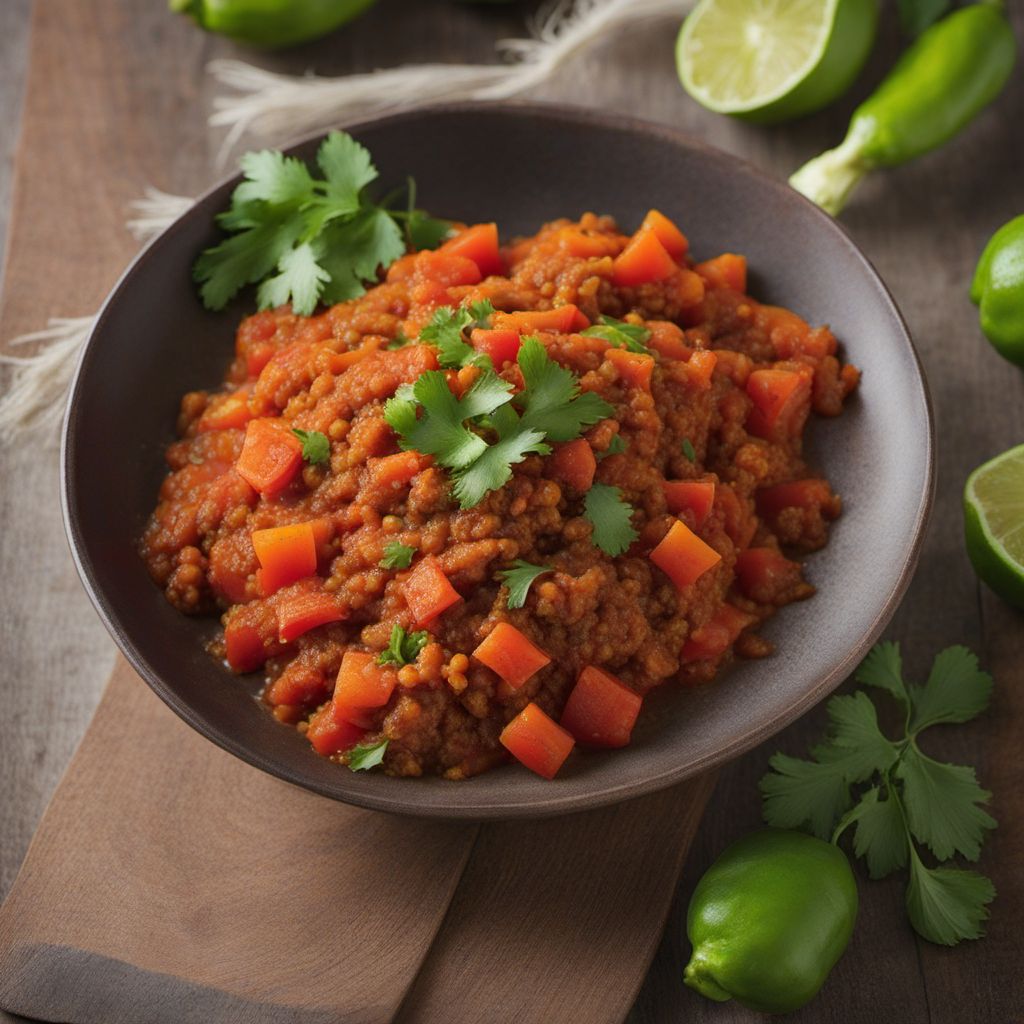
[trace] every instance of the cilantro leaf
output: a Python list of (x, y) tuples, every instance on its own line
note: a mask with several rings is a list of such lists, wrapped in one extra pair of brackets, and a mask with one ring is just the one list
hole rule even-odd
[(535, 579), (544, 574), (553, 571), (552, 567), (534, 565), (518, 558), (509, 569), (500, 570), (497, 574), (503, 581), (508, 589), (507, 606), (510, 609), (522, 608), (525, 604), (526, 597), (530, 587)]
[(633, 507), (623, 500), (621, 490), (617, 487), (595, 482), (584, 498), (584, 515), (593, 525), (592, 540), (599, 548), (612, 557), (622, 554), (639, 536), (632, 524)]
[(410, 248), (416, 251), (427, 249), (434, 249), (452, 235), (452, 226), (450, 221), (434, 218), (424, 211), (417, 209), (410, 209), (406, 218), (406, 239)]
[(426, 630), (409, 633), (400, 625), (395, 624), (390, 635), (389, 644), (380, 654), (377, 659), (377, 663), (381, 665), (391, 664), (401, 666), (412, 663), (429, 640), (429, 635)]
[(384, 555), (378, 563), (380, 567), (388, 569), (403, 569), (408, 568), (417, 549), (403, 544), (396, 539), (385, 544), (384, 549)]
[(645, 343), (650, 337), (651, 333), (648, 328), (616, 319), (610, 316), (600, 315), (600, 324), (594, 325), (580, 332), (583, 336), (600, 338), (608, 342), (612, 347), (622, 348), (635, 353), (650, 354), (649, 350)]
[(684, 438), (681, 445), (681, 449), (683, 454), (689, 461), (694, 462), (696, 461), (696, 452), (692, 443), (689, 438)]
[(500, 488), (512, 477), (511, 465), (522, 462), (530, 453), (549, 454), (551, 449), (543, 443), (544, 435), (540, 430), (523, 427), (511, 406), (502, 406), (491, 416), (491, 423), (498, 436), (498, 441), (488, 446), (471, 464), (455, 469), (453, 491), (463, 510), (477, 505), (488, 492)]
[(375, 280), (379, 267), (386, 267), (406, 250), (406, 240), (395, 218), (411, 217), (403, 211), (392, 213), (368, 199), (365, 189), (378, 175), (367, 150), (344, 132), (331, 132), (318, 149), (316, 161), (324, 178), (316, 178), (305, 162), (273, 150), (246, 153), (240, 160), (243, 178), (232, 194), (230, 208), (217, 216), (218, 225), (230, 236), (201, 254), (192, 270), (205, 306), (220, 310), (244, 285), (261, 283), (257, 297), (260, 309), (290, 302), (296, 314), (311, 314), (320, 300), (331, 304), (356, 297), (364, 292), (364, 282)]
[(830, 835), (836, 819), (846, 811), (850, 803), (849, 785), (844, 767), (841, 762), (821, 763), (799, 759), (777, 752), (768, 761), (772, 771), (764, 776), (759, 784), (763, 799), (763, 816), (766, 823), (776, 828), (798, 828), (807, 823), (815, 836), (826, 840)]
[(385, 739), (373, 744), (360, 744), (352, 748), (348, 753), (348, 766), (353, 771), (368, 770), (382, 764), (385, 753), (388, 747), (389, 741)]
[(491, 317), (495, 314), (496, 310), (489, 299), (474, 301), (470, 303), (468, 309), (472, 322), (473, 328), (489, 329), (491, 325)]
[(884, 800), (880, 799), (880, 789), (876, 785), (865, 792), (858, 803), (851, 809), (837, 827), (837, 833), (843, 831), (848, 824), (856, 823), (852, 844), (856, 856), (865, 858), (869, 875), (873, 879), (883, 878), (906, 865), (908, 847), (902, 815), (897, 799), (891, 794)]
[(909, 729), (915, 733), (937, 723), (962, 723), (970, 720), (987, 707), (993, 684), (991, 676), (979, 670), (977, 657), (964, 646), (953, 646), (942, 651), (935, 659), (928, 679), (923, 687), (913, 686), (909, 688), (913, 710)]
[(531, 428), (539, 431), (552, 441), (569, 441), (579, 436), (583, 428), (613, 415), (615, 410), (610, 404), (592, 392), (581, 393), (578, 379), (573, 373), (550, 358), (543, 344), (535, 336), (523, 339), (517, 359), (526, 387), (516, 398), (516, 402), (523, 410), (522, 421), (524, 428)]
[(330, 442), (326, 435), (318, 431), (309, 431), (293, 428), (292, 432), (302, 443), (302, 457), (304, 461), (312, 465), (326, 464), (330, 458)]
[(986, 907), (995, 897), (995, 888), (989, 879), (975, 872), (943, 867), (927, 868), (911, 847), (910, 864), (910, 880), (906, 895), (907, 912), (914, 929), (927, 940), (943, 945), (951, 946), (964, 939), (976, 939), (985, 934), (981, 923), (989, 917)]
[(464, 339), (462, 331), (474, 321), (470, 311), (463, 307), (456, 310), (449, 306), (440, 306), (434, 313), (429, 324), (420, 331), (420, 340), (435, 346), (439, 349), (438, 362), (442, 367), (455, 368), (467, 365), (479, 354)]
[(978, 859), (985, 830), (996, 827), (996, 821), (978, 805), (987, 802), (991, 795), (979, 786), (973, 768), (937, 762), (921, 753), (914, 744), (909, 744), (894, 772), (903, 785), (903, 796), (909, 827), (917, 840), (928, 845), (938, 860), (945, 860), (958, 853), (973, 861)]
[(909, 698), (902, 676), (902, 661), (899, 644), (892, 642), (883, 642), (875, 645), (861, 663), (855, 673), (854, 678), (857, 682), (884, 690), (905, 706), (909, 706)]
[(880, 732), (875, 706), (865, 693), (857, 692), (851, 695), (836, 696), (830, 699), (827, 709), (833, 733), (831, 743), (842, 751), (842, 756), (836, 758), (845, 764), (849, 782), (865, 780), (872, 772), (884, 772), (896, 761), (898, 754), (897, 747)]
[(598, 453), (596, 457), (599, 462), (611, 455), (623, 454), (627, 449), (627, 441), (619, 434), (614, 434), (607, 448), (604, 452)]

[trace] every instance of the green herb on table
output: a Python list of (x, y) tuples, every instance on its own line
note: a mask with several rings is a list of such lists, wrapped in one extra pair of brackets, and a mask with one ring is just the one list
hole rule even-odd
[(684, 438), (681, 445), (681, 449), (682, 453), (689, 461), (694, 462), (696, 461), (696, 452), (692, 443), (689, 438)]
[(217, 217), (218, 224), (229, 234), (223, 242), (203, 252), (193, 268), (203, 302), (209, 309), (221, 310), (245, 284), (258, 284), (257, 301), (260, 310), (290, 302), (296, 314), (311, 315), (319, 302), (336, 303), (357, 297), (365, 292), (365, 283), (375, 281), (379, 268), (386, 267), (406, 251), (407, 239), (401, 226), (416, 219), (422, 236), (422, 222), (429, 219), (421, 211), (387, 209), (370, 199), (366, 189), (379, 176), (367, 150), (344, 132), (331, 132), (317, 151), (316, 162), (324, 177), (316, 178), (304, 162), (271, 149), (245, 154), (240, 161), (245, 180), (233, 191), (230, 209)]
[(409, 633), (402, 627), (396, 624), (392, 630), (387, 648), (381, 652), (377, 659), (377, 664), (402, 666), (412, 663), (429, 640), (429, 634), (426, 630)]
[(498, 489), (511, 478), (511, 466), (523, 461), (529, 453), (550, 454), (546, 440), (563, 441), (577, 438), (583, 429), (614, 412), (611, 406), (594, 393), (581, 393), (576, 376), (550, 359), (543, 345), (535, 338), (527, 338), (519, 350), (518, 361), (524, 380), (524, 390), (513, 396), (512, 385), (486, 367), (459, 399), (451, 391), (443, 371), (427, 371), (411, 387), (402, 387), (385, 405), (384, 418), (399, 436), (400, 447), (433, 456), (437, 463), (451, 472), (454, 494), (463, 509), (477, 505), (489, 491)]
[(351, 748), (348, 752), (348, 766), (353, 771), (362, 771), (371, 769), (382, 764), (389, 742), (385, 739), (373, 744), (360, 744)]
[(326, 435), (318, 431), (309, 431), (293, 428), (292, 432), (302, 443), (302, 457), (305, 462), (312, 465), (326, 464), (330, 458), (330, 443)]
[(963, 646), (951, 647), (938, 654), (924, 686), (905, 683), (898, 644), (882, 643), (871, 651), (854, 675), (858, 683), (885, 691), (901, 705), (905, 716), (900, 736), (890, 740), (879, 728), (875, 706), (864, 690), (829, 700), (830, 736), (805, 760), (777, 753), (769, 760), (773, 770), (761, 780), (764, 819), (778, 828), (806, 827), (819, 837), (837, 839), (852, 826), (854, 854), (865, 859), (870, 877), (880, 879), (909, 864), (907, 911), (914, 930), (930, 941), (946, 945), (981, 936), (987, 905), (996, 895), (992, 882), (978, 873), (945, 865), (925, 866), (918, 849), (925, 845), (940, 863), (956, 855), (977, 861), (986, 832), (997, 824), (983, 807), (991, 795), (979, 786), (973, 768), (938, 762), (920, 751), (919, 735), (935, 724), (968, 722), (987, 707), (992, 687), (992, 677), (979, 670), (977, 658)]
[(649, 354), (649, 350), (645, 343), (650, 337), (651, 332), (648, 328), (613, 318), (609, 316), (601, 315), (599, 324), (587, 328), (580, 333), (584, 336), (601, 338), (614, 347), (622, 348), (635, 353)]
[(535, 565), (518, 558), (511, 568), (498, 571), (497, 576), (502, 579), (508, 589), (507, 604), (508, 609), (515, 609), (524, 607), (528, 591), (535, 579), (542, 575), (553, 571), (552, 567)]
[(624, 553), (639, 536), (632, 524), (633, 507), (623, 500), (621, 490), (616, 487), (595, 482), (584, 498), (584, 515), (593, 525), (593, 543), (607, 554), (613, 557)]
[(416, 550), (415, 547), (407, 546), (396, 540), (385, 543), (383, 556), (379, 562), (379, 566), (386, 569), (404, 569), (409, 567)]

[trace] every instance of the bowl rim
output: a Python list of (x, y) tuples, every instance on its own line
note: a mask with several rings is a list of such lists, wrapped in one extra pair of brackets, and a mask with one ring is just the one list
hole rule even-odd
[[(507, 100), (430, 104), (349, 122), (335, 127), (357, 135), (362, 130), (412, 121), (427, 116), (491, 112), (555, 123), (570, 121), (580, 125), (645, 134), (738, 168), (772, 192), (807, 206), (824, 232), (829, 233), (863, 269), (877, 289), (886, 311), (902, 335), (911, 357), (926, 419), (923, 484), (913, 519), (912, 539), (890, 588), (869, 627), (841, 660), (781, 713), (756, 722), (714, 752), (655, 774), (639, 776), (589, 792), (562, 793), (555, 784), (545, 799), (446, 805), (443, 800), (423, 800), (414, 780), (397, 780), (408, 792), (369, 788), (343, 794), (267, 757), (262, 751), (211, 725), (156, 672), (121, 623), (96, 574), (81, 525), (73, 480), (76, 450), (74, 428), (83, 389), (83, 368), (116, 303), (139, 267), (151, 259), (155, 250), (212, 196), (241, 178), (238, 171), (222, 176), (196, 198), (192, 205), (140, 248), (113, 285), (95, 317), (78, 355), (64, 413), (60, 447), (60, 501), (65, 533), (78, 575), (99, 617), (128, 663), (170, 709), (200, 734), (243, 761), (297, 787), (356, 806), (413, 817), (474, 821), (543, 818), (591, 810), (661, 790), (735, 759), (801, 717), (845, 680), (884, 630), (907, 590), (919, 559), (935, 494), (935, 430), (933, 406), (923, 366), (906, 322), (883, 279), (845, 227), (791, 187), (746, 160), (663, 123), (564, 103)], [(287, 153), (310, 145), (335, 128), (305, 133), (275, 148)]]

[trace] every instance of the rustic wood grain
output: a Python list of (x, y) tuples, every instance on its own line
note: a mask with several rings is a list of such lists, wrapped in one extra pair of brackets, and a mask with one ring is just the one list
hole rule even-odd
[[(1020, 756), (1022, 619), (978, 586), (963, 553), (958, 493), (970, 468), (1021, 439), (1024, 428), (1021, 376), (984, 345), (964, 289), (982, 242), (997, 225), (1024, 209), (1024, 141), (1018, 129), (1024, 115), (1024, 82), (1018, 73), (1002, 100), (956, 143), (912, 165), (865, 183), (842, 220), (890, 285), (912, 328), (928, 372), (938, 417), (938, 500), (920, 572), (888, 635), (903, 640), (909, 668), (921, 676), (935, 650), (954, 641), (974, 646), (998, 680), (994, 709), (973, 725), (936, 731), (927, 748), (938, 756), (977, 764), (1001, 823), (980, 861), (999, 888), (987, 939), (946, 952), (919, 941), (905, 924), (899, 880), (861, 884), (861, 921), (853, 944), (819, 998), (796, 1021), (865, 1020), (979, 1022), (1020, 1020), (1024, 997), (1020, 919), (1024, 911), (1019, 866), (1024, 860)], [(75, 315), (93, 309), (134, 247), (120, 228), (124, 204), (148, 182), (173, 191), (193, 192), (209, 180), (218, 139), (208, 134), (196, 113), (209, 107), (211, 89), (201, 70), (208, 57), (240, 52), (229, 43), (208, 39), (165, 14), (162, 2), (50, 3), (36, 11), (38, 55), (28, 75), (33, 82), (76, 68), (75, 89), (28, 98), (0, 338), (36, 327), (49, 314)], [(5, 658), (0, 725), (0, 892), (7, 891), (45, 801), (95, 705), (113, 653), (77, 584), (59, 532), (54, 464), (29, 448), (0, 453), (0, 646)], [(890, 12), (881, 45), (857, 88), (835, 108), (783, 129), (764, 129), (713, 116), (693, 105), (677, 87), (666, 30), (635, 30), (581, 57), (534, 96), (590, 104), (673, 123), (782, 177), (807, 157), (839, 139), (850, 110), (891, 61), (900, 44)], [(685, 902), (694, 881), (726, 842), (759, 822), (756, 782), (772, 749), (801, 752), (821, 728), (820, 710), (725, 770), (683, 877), (665, 936), (630, 1022), (749, 1021), (757, 1017), (731, 1004), (709, 1004), (682, 986)], [(425, 56), (436, 59), (486, 59), (492, 39), (512, 33), (527, 4), (495, 8), (384, 0), (376, 11), (330, 41), (258, 60), (276, 68), (340, 73)], [(50, 274), (44, 279), (15, 265), (22, 246), (48, 252)], [(0, 54), (0, 113), (7, 128), (12, 65)], [(17, 8), (8, 0), (0, 8), (4, 46), (17, 34)], [(64, 215), (46, 224), (33, 215), (59, 199)], [(1024, 39), (1024, 10), (1013, 8), (1018, 37)]]

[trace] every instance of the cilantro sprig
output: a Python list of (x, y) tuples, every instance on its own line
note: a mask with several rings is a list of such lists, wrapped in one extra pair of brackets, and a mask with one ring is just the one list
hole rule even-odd
[(352, 748), (348, 753), (348, 766), (353, 771), (364, 771), (378, 766), (382, 764), (389, 742), (386, 738), (374, 744), (360, 744)]
[(477, 505), (489, 491), (501, 488), (511, 477), (511, 468), (532, 453), (550, 454), (549, 441), (567, 441), (579, 436), (583, 428), (611, 415), (615, 410), (596, 394), (581, 391), (576, 375), (551, 360), (539, 339), (526, 338), (517, 356), (525, 387), (515, 396), (511, 384), (486, 367), (459, 399), (451, 391), (443, 371), (427, 371), (410, 387), (403, 387), (385, 404), (384, 417), (399, 437), (400, 446), (433, 456), (437, 463), (451, 472), (454, 495), (464, 509)]
[(409, 567), (416, 551), (415, 547), (403, 544), (396, 540), (385, 543), (383, 556), (378, 563), (380, 567), (388, 569), (404, 569)]
[(434, 313), (429, 324), (420, 331), (419, 339), (439, 349), (438, 361), (441, 366), (447, 368), (457, 368), (468, 365), (491, 366), (490, 359), (469, 345), (465, 339), (465, 332), (469, 329), (489, 326), (490, 318), (495, 311), (490, 301), (486, 299), (453, 309), (449, 306), (439, 307)]
[(408, 632), (397, 624), (393, 626), (388, 645), (378, 656), (377, 663), (381, 665), (395, 665), (400, 667), (412, 663), (429, 640), (429, 633), (425, 631)]
[(613, 486), (595, 482), (584, 498), (584, 515), (593, 525), (592, 539), (595, 544), (608, 555), (614, 557), (625, 552), (639, 536), (632, 524), (633, 507), (623, 500), (621, 490)]
[(645, 343), (650, 338), (651, 332), (648, 328), (604, 315), (600, 315), (600, 323), (587, 328), (581, 332), (583, 336), (601, 338), (614, 347), (622, 348), (635, 353), (649, 354), (649, 350)]
[(870, 878), (881, 878), (909, 865), (906, 905), (912, 927), (927, 940), (947, 946), (981, 936), (995, 890), (990, 880), (976, 872), (946, 865), (926, 866), (918, 849), (924, 845), (940, 863), (957, 855), (977, 861), (986, 832), (997, 825), (983, 806), (991, 796), (978, 783), (973, 768), (939, 762), (920, 751), (918, 736), (934, 724), (967, 722), (987, 707), (992, 687), (992, 677), (979, 669), (977, 658), (963, 646), (949, 647), (937, 656), (924, 686), (904, 682), (899, 645), (885, 642), (873, 648), (854, 676), (860, 684), (885, 691), (901, 705), (904, 719), (900, 737), (890, 740), (879, 727), (875, 705), (864, 690), (829, 700), (830, 735), (806, 760), (777, 753), (769, 761), (772, 771), (762, 778), (763, 814), (767, 824), (782, 828), (805, 827), (820, 837), (838, 840), (852, 826), (854, 855), (865, 859)]
[(293, 310), (302, 316), (313, 312), (318, 302), (336, 303), (360, 296), (379, 271), (405, 253), (407, 246), (426, 247), (439, 244), (451, 226), (414, 208), (414, 185), (408, 187), (409, 205), (404, 209), (392, 210), (371, 200), (366, 190), (379, 176), (368, 151), (348, 134), (336, 130), (328, 135), (317, 152), (316, 163), (323, 177), (315, 177), (305, 162), (272, 149), (246, 153), (240, 161), (244, 179), (232, 193), (230, 208), (216, 219), (229, 237), (201, 254), (192, 270), (205, 306), (219, 311), (246, 284), (258, 284), (257, 303), (261, 310), (291, 301)]
[(532, 584), (539, 576), (554, 571), (550, 566), (540, 566), (529, 563), (521, 559), (516, 559), (511, 568), (498, 571), (497, 575), (505, 584), (508, 590), (507, 601), (507, 608), (512, 609), (522, 608), (525, 604), (527, 594)]
[(330, 442), (326, 435), (318, 431), (305, 431), (294, 427), (292, 432), (302, 443), (301, 455), (304, 461), (312, 465), (321, 465), (330, 461)]

